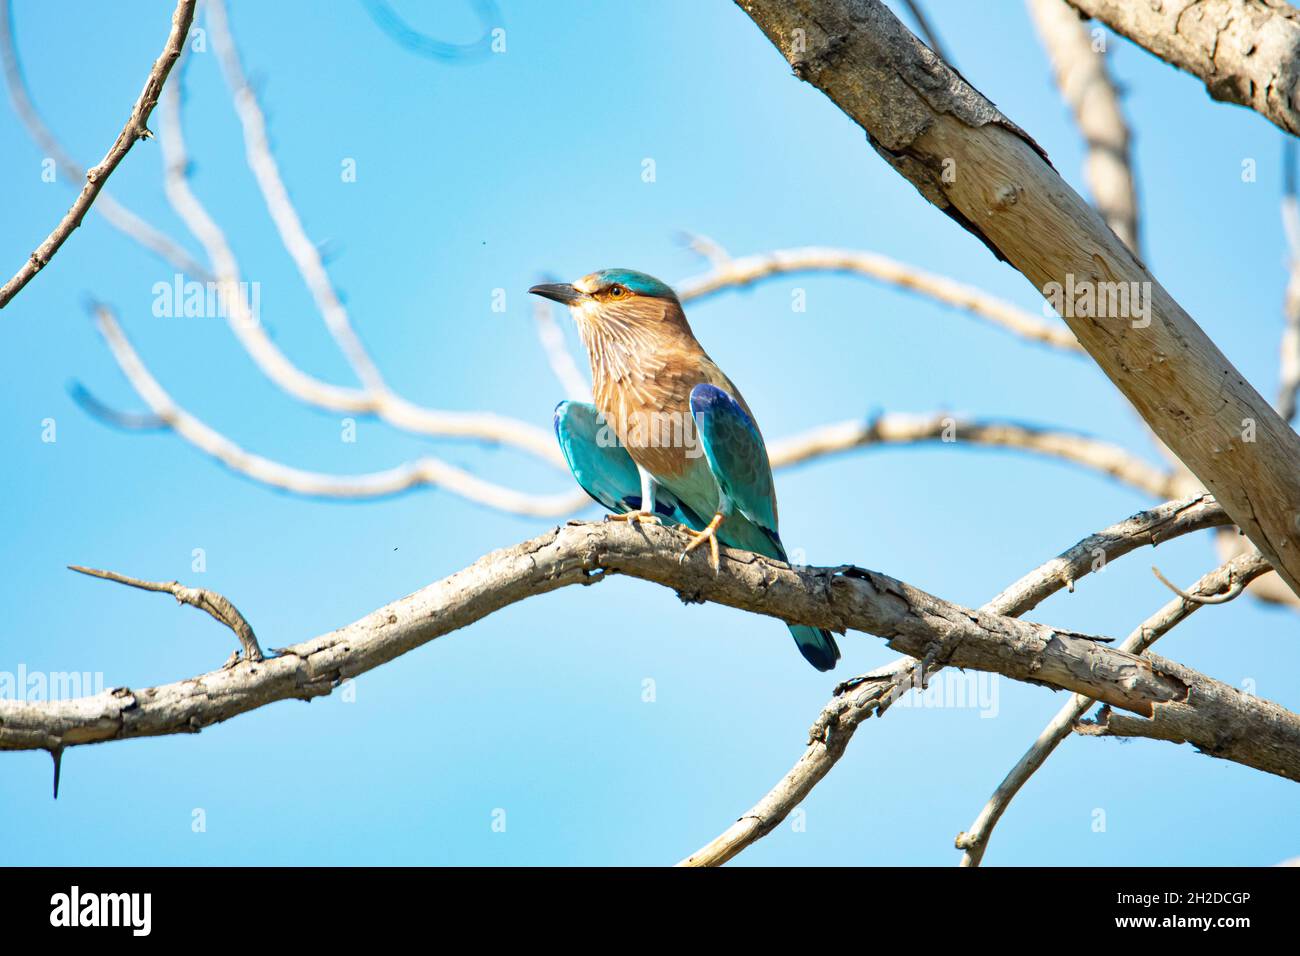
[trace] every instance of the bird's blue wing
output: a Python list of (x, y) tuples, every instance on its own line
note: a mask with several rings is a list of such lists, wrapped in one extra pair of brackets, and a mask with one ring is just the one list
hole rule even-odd
[[(720, 511), (733, 516), (719, 527), (718, 535), (724, 544), (749, 550), (784, 561), (788, 558), (778, 535), (775, 492), (770, 463), (761, 434), (752, 419), (736, 401), (722, 389), (708, 384), (698, 384), (691, 390), (690, 405), (699, 440), (721, 493)], [(789, 629), (802, 655), (819, 671), (831, 670), (841, 656), (832, 632), (816, 627), (791, 624)]]
[(690, 405), (699, 440), (722, 494), (724, 513), (728, 505), (765, 530), (774, 534), (777, 530), (776, 500), (770, 463), (760, 431), (745, 410), (723, 389), (707, 384), (698, 384), (690, 392)]
[[(595, 406), (589, 403), (566, 401), (560, 403), (555, 410), (554, 425), (559, 445), (574, 477), (587, 494), (610, 511), (621, 514), (642, 509), (641, 480), (637, 467), (626, 449), (618, 443), (612, 431), (602, 422)], [(655, 497), (655, 513), (667, 523), (701, 527), (703, 523), (662, 486), (657, 486)]]

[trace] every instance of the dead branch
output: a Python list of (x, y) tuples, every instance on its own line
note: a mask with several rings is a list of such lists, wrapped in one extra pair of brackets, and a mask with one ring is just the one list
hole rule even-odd
[[(1162, 740), (1178, 736), (1217, 756), (1291, 779), (1300, 779), (1300, 716), (1169, 661), (1143, 658), (1106, 646), (1101, 639), (955, 605), (880, 573), (850, 566), (798, 569), (746, 552), (724, 549), (720, 572), (711, 574), (702, 561), (678, 562), (687, 534), (669, 528), (606, 522), (573, 524), (488, 555), (471, 566), (340, 629), (288, 648), (271, 660), (241, 663), (180, 682), (136, 691), (120, 687), (91, 697), (47, 702), (0, 701), (0, 749), (47, 749), (145, 736), (193, 732), (274, 701), (326, 695), (336, 684), (522, 599), (570, 585), (596, 583), (609, 574), (623, 574), (657, 583), (689, 596), (800, 623), (875, 634), (901, 653), (940, 664), (994, 672), (1018, 680), (1081, 693), (1144, 717)], [(1225, 741), (1218, 727), (1240, 731)]]
[[(792, 768), (759, 802), (716, 838), (681, 862), (681, 866), (719, 866), (774, 829), (832, 769), (861, 723), (872, 716), (882, 716), (894, 701), (938, 672), (939, 667), (929, 666), (923, 671), (915, 659), (905, 656), (865, 676), (842, 683), (813, 723), (806, 749)], [(982, 610), (1009, 616), (1021, 616), (1053, 593), (1067, 588), (1072, 592), (1076, 581), (1133, 550), (1228, 521), (1212, 497), (1203, 495), (1181, 501), (1172, 501), (1129, 518), (1088, 537), (1022, 577), (986, 604)]]
[(1078, 352), (1081, 348), (1070, 331), (978, 289), (871, 252), (814, 247), (778, 250), (758, 255), (736, 258), (716, 259), (710, 272), (682, 281), (677, 287), (680, 299), (685, 302), (706, 297), (724, 289), (743, 287), (774, 276), (807, 272), (836, 272), (860, 275), (913, 291), (968, 313), (1027, 340), (1067, 351)]
[[(998, 786), (969, 829), (956, 837), (956, 847), (965, 851), (960, 866), (973, 867), (980, 864), (994, 829), (1016, 794), (1066, 737), (1095, 701), (1075, 694), (1047, 725), (1033, 744)], [(1174, 588), (1183, 598), (1168, 603), (1131, 633), (1120, 648), (1141, 655), (1158, 639), (1205, 604), (1222, 602), (1238, 595), (1245, 584), (1271, 569), (1258, 552), (1238, 557), (1203, 576), (1187, 591)]]
[(1201, 79), (1212, 99), (1247, 106), (1290, 134), (1300, 133), (1300, 111), (1295, 97), (1300, 85), (1300, 68), (1294, 53), (1300, 45), (1300, 12), (1283, 0), (1163, 0), (1159, 2), (1135, 2), (1131, 0), (1068, 0), (1081, 14), (1098, 20), (1166, 62)]
[[(243, 653), (243, 659), (252, 662), (261, 662), (264, 657), (252, 628), (233, 603), (217, 592), (207, 589), (187, 587), (176, 581), (164, 582), (151, 582), (127, 576), (113, 571), (96, 569), (70, 564), (69, 569), (80, 573), (144, 590), (168, 593), (174, 596), (179, 603), (189, 605), (204, 611), (216, 620), (232, 630), (240, 643)], [(239, 658), (237, 653), (231, 663)]]
[[(1203, 483), (1293, 590), (1300, 594), (1300, 527), (1295, 520), (1300, 494), (1300, 439), (1092, 209), (1058, 175), (1035, 142), (915, 38), (879, 0), (738, 0), (739, 4), (786, 57), (798, 76), (814, 84), (861, 126), (880, 155), (929, 200), (1021, 272), (1048, 300), (1056, 299), (1073, 334), (1154, 431)], [(1093, 290), (1091, 306), (1082, 290)]]
[(1141, 257), (1137, 192), (1133, 172), (1129, 129), (1120, 105), (1118, 90), (1110, 74), (1104, 49), (1098, 50), (1077, 11), (1064, 0), (1028, 0), (1028, 7), (1052, 64), (1057, 85), (1070, 108), (1086, 143), (1085, 180), (1098, 210), (1115, 233), (1136, 256)]
[[(27, 283), (48, 264), (75, 229), (79, 226), (107, 181), (137, 140), (152, 136), (146, 124), (172, 67), (179, 57), (193, 19), (197, 0), (179, 0), (171, 19), (171, 29), (162, 52), (152, 66), (141, 92), (122, 130), (101, 162), (87, 171), (85, 184), (66, 214), (13, 277), (0, 288), (0, 309), (4, 308)], [(10, 12), (5, 9), (6, 33)]]

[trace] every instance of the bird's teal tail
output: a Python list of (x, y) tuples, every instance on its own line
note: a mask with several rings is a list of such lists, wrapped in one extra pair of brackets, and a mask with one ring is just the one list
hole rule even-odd
[[(742, 515), (736, 514), (723, 523), (719, 536), (729, 546), (748, 550), (784, 561), (788, 560), (786, 552), (776, 532), (767, 529), (750, 521)], [(827, 630), (807, 625), (789, 625), (789, 629), (803, 657), (819, 671), (828, 671), (834, 668), (840, 657), (840, 652), (832, 633)]]
[(828, 671), (834, 668), (840, 657), (840, 652), (832, 633), (824, 629), (802, 625), (790, 625), (789, 629), (803, 657), (819, 671)]

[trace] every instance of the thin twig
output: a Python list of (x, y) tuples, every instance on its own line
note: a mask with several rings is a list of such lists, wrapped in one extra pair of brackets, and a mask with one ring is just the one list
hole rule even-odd
[[(995, 827), (1018, 792), (1072, 730), (1095, 701), (1082, 695), (1074, 695), (1049, 722), (1035, 741), (998, 786), (969, 829), (956, 837), (956, 847), (965, 851), (960, 866), (979, 867)], [(1123, 650), (1141, 655), (1157, 640), (1203, 605), (1231, 600), (1253, 579), (1272, 569), (1258, 551), (1236, 558), (1203, 576), (1187, 592), (1169, 585), (1184, 599), (1168, 603), (1134, 630), (1119, 647)], [(1210, 597), (1228, 587), (1229, 597), (1217, 600)]]
[(1247, 582), (1243, 580), (1232, 580), (1231, 570), (1229, 570), (1226, 593), (1207, 596), (1190, 593), (1179, 588), (1163, 575), (1156, 566), (1152, 566), (1152, 570), (1157, 579), (1172, 591), (1186, 601), (1195, 604), (1210, 605), (1223, 604), (1232, 601), (1242, 593)]
[(924, 295), (980, 318), (1030, 341), (1075, 353), (1083, 351), (1072, 334), (1066, 327), (1052, 323), (981, 290), (871, 252), (815, 247), (802, 247), (731, 259), (717, 265), (709, 272), (683, 281), (676, 287), (682, 302), (705, 297), (727, 288), (744, 287), (773, 276), (806, 272), (840, 272), (865, 276)]
[[(53, 159), (61, 175), (71, 184), (86, 179), (86, 170), (71, 158), (41, 118), (30, 97), (13, 37), (12, 24), (12, 6), (9, 0), (0, 0), (0, 59), (3, 63), (6, 86), (16, 113), (33, 140), (48, 158)], [(105, 187), (100, 193), (92, 208), (104, 218), (112, 227), (171, 264), (180, 271), (205, 281), (211, 278), (206, 269), (176, 241), (115, 200)]]
[(128, 430), (148, 431), (169, 429), (169, 425), (161, 416), (147, 412), (130, 412), (117, 409), (104, 402), (78, 381), (69, 385), (69, 393), (74, 402), (93, 418), (111, 426)]
[(212, 590), (185, 586), (176, 581), (164, 582), (153, 582), (127, 576), (113, 571), (96, 569), (75, 565), (68, 565), (70, 570), (144, 590), (168, 593), (174, 596), (179, 603), (189, 605), (204, 611), (216, 620), (230, 628), (237, 637), (243, 652), (243, 659), (252, 662), (262, 662), (264, 657), (252, 628), (244, 617), (232, 603), (222, 595)]
[(106, 182), (137, 140), (152, 136), (146, 125), (172, 66), (179, 57), (193, 19), (197, 0), (179, 0), (171, 19), (172, 26), (163, 51), (153, 65), (142, 90), (125, 125), (102, 161), (87, 171), (85, 184), (65, 216), (11, 279), (0, 288), (0, 309), (4, 308), (27, 283), (48, 264), (73, 231), (79, 226)]

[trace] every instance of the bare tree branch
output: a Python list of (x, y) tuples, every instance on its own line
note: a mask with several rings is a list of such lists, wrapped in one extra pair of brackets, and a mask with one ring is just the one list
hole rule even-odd
[[(195, 731), (277, 700), (321, 696), (342, 681), (527, 597), (571, 585), (596, 583), (608, 574), (624, 574), (671, 587), (692, 601), (712, 601), (789, 621), (876, 634), (898, 651), (936, 663), (996, 672), (1014, 679), (1082, 693), (1145, 716), (1163, 734), (1181, 736), (1214, 755), (1292, 779), (1300, 779), (1300, 717), (1172, 662), (1142, 658), (1105, 646), (1095, 638), (955, 605), (879, 573), (849, 566), (797, 570), (751, 553), (725, 549), (720, 572), (706, 574), (704, 562), (677, 560), (688, 535), (670, 528), (607, 522), (572, 524), (482, 558), (473, 565), (342, 628), (286, 649), (267, 662), (244, 662), (177, 683), (136, 691), (119, 687), (91, 697), (47, 702), (0, 701), (0, 749), (60, 749), (73, 745)], [(1229, 726), (1241, 734), (1226, 744), (1215, 728)]]
[[(970, 828), (956, 837), (956, 847), (965, 851), (960, 866), (977, 867), (981, 862), (994, 828), (1017, 793), (1066, 737), (1095, 701), (1075, 694), (1048, 724), (1033, 744), (1001, 782)], [(1205, 604), (1237, 596), (1245, 584), (1271, 569), (1258, 551), (1239, 557), (1203, 576), (1186, 592), (1176, 589), (1182, 597), (1167, 604), (1131, 633), (1120, 646), (1122, 650), (1141, 655), (1158, 639)]]
[(95, 306), (96, 324), (125, 376), (156, 417), (192, 445), (237, 472), (262, 483), (301, 495), (334, 498), (372, 498), (396, 494), (420, 486), (442, 487), (474, 502), (511, 513), (545, 517), (574, 513), (590, 501), (579, 491), (547, 496), (526, 494), (489, 482), (440, 459), (428, 455), (385, 471), (347, 476), (335, 476), (293, 468), (244, 450), (178, 405), (145, 367), (107, 306)]
[[(86, 172), (86, 182), (69, 210), (49, 235), (12, 278), (0, 288), (0, 309), (4, 308), (21, 289), (48, 263), (71, 234), (80, 224), (106, 182), (137, 140), (151, 136), (147, 123), (168, 75), (180, 55), (192, 21), (197, 0), (179, 0), (171, 19), (172, 26), (163, 50), (153, 65), (137, 100), (125, 125), (101, 162)], [(5, 10), (6, 33), (8, 32), (9, 12)]]
[[(164, 152), (165, 188), (168, 199), (210, 259), (228, 324), (259, 369), (284, 392), (317, 407), (345, 413), (375, 415), (395, 427), (424, 435), (474, 438), (519, 447), (561, 469), (564, 461), (550, 432), (516, 419), (485, 412), (453, 412), (424, 408), (402, 398), (383, 385), (377, 371), (352, 329), (313, 248), (304, 235), (265, 145), (265, 134), (255, 100), (246, 84), (236, 90), (242, 120), (255, 126), (246, 147), (268, 201), (295, 248), (295, 258), (318, 302), (325, 302), (331, 330), (364, 383), (370, 377), (370, 387), (346, 388), (321, 381), (297, 368), (273, 343), (251, 305), (238, 262), (221, 228), (190, 188), (187, 173), (189, 162), (181, 127), (180, 98), (184, 67), (175, 83), (163, 94), (160, 138)], [(219, 2), (209, 6), (215, 44), (222, 33)]]
[[(582, 490), (547, 495), (528, 494), (488, 481), (429, 455), (384, 471), (345, 476), (306, 471), (248, 452), (180, 406), (150, 373), (107, 305), (95, 304), (96, 323), (125, 377), (151, 410), (149, 416), (130, 415), (141, 424), (129, 427), (166, 426), (199, 450), (246, 477), (278, 489), (306, 496), (336, 498), (380, 498), (423, 486), (441, 487), (476, 503), (509, 513), (543, 517), (569, 516), (591, 504)], [(1021, 449), (1077, 464), (1116, 478), (1156, 496), (1171, 482), (1162, 472), (1113, 445), (1078, 435), (1012, 423), (962, 421), (946, 416), (881, 415), (869, 423), (849, 422), (824, 427), (771, 445), (770, 456), (774, 468), (785, 467), (854, 448), (880, 444), (909, 444), (929, 441)], [(116, 425), (129, 414), (109, 409), (93, 396), (81, 401), (103, 420)]]
[[(789, 772), (756, 804), (725, 831), (679, 864), (694, 866), (719, 866), (773, 830), (833, 768), (861, 723), (872, 716), (882, 716), (891, 705), (912, 688), (921, 687), (941, 668), (905, 657), (861, 677), (840, 684), (811, 727), (807, 748)], [(1203, 495), (1181, 501), (1172, 501), (1136, 515), (1088, 537), (1022, 577), (986, 604), (982, 610), (1014, 617), (1027, 612), (1050, 595), (1066, 588), (1073, 592), (1075, 581), (1137, 548), (1224, 523), (1228, 519), (1211, 496)]]
[(822, 90), (865, 130), (880, 154), (930, 201), (1017, 268), (1050, 301), (1055, 299), (1074, 335), (1155, 432), (1213, 494), (1294, 591), (1300, 594), (1300, 439), (1092, 209), (1061, 179), (1033, 140), (915, 38), (878, 0), (737, 0), (802, 77)]
[[(152, 582), (126, 576), (113, 571), (96, 569), (70, 564), (68, 569), (84, 574), (144, 590), (168, 593), (174, 596), (179, 604), (186, 604), (204, 611), (219, 622), (230, 628), (236, 636), (243, 650), (243, 659), (252, 662), (261, 662), (264, 657), (252, 628), (233, 603), (219, 593), (206, 589), (188, 587), (176, 581), (164, 582)], [(237, 653), (227, 666), (232, 666), (239, 658)]]
[(1295, 98), (1300, 86), (1300, 66), (1294, 53), (1300, 45), (1300, 12), (1283, 0), (1162, 0), (1158, 2), (1136, 2), (1132, 0), (1069, 0), (1083, 15), (1095, 18), (1171, 65), (1202, 79), (1212, 99), (1247, 106), (1290, 134), (1300, 133), (1300, 106)]
[[(12, 33), (12, 7), (9, 0), (0, 0), (0, 59), (3, 63), (6, 86), (15, 110), (39, 148), (55, 162), (61, 174), (72, 184), (86, 179), (86, 170), (71, 158), (41, 119), (32, 102), (26, 86)], [(204, 279), (210, 278), (204, 269), (180, 244), (116, 201), (104, 188), (92, 206), (111, 226), (185, 273)]]
[(228, 23), (224, 0), (207, 0), (207, 21), (214, 47), (233, 100), (243, 133), (247, 163), (253, 174), (282, 244), (293, 260), (332, 337), (365, 390), (374, 396), (389, 391), (379, 370), (354, 330), (348, 315), (326, 271), (317, 246), (307, 235), (289, 195), (270, 147), (264, 116), (245, 74)]
[(1116, 445), (1071, 432), (1017, 423), (959, 418), (942, 413), (922, 416), (893, 413), (876, 416), (868, 421), (849, 421), (820, 427), (770, 444), (768, 453), (774, 467), (781, 467), (874, 444), (904, 445), (925, 442), (951, 443), (1017, 449), (1067, 461), (1109, 476), (1157, 498), (1169, 498), (1180, 492), (1174, 476)]
[(1118, 91), (1109, 73), (1104, 50), (1098, 50), (1078, 14), (1065, 0), (1028, 0), (1028, 7), (1053, 66), (1056, 81), (1087, 144), (1085, 179), (1096, 206), (1114, 232), (1136, 256), (1141, 257), (1137, 192), (1133, 174), (1129, 129), (1121, 108)]
[(1073, 352), (1081, 351), (1079, 344), (1069, 330), (1049, 322), (980, 290), (870, 252), (814, 247), (775, 250), (765, 254), (715, 261), (711, 272), (681, 281), (677, 289), (682, 302), (709, 296), (726, 288), (743, 287), (773, 276), (800, 272), (840, 272), (861, 275), (916, 292), (961, 310), (1030, 341)]

